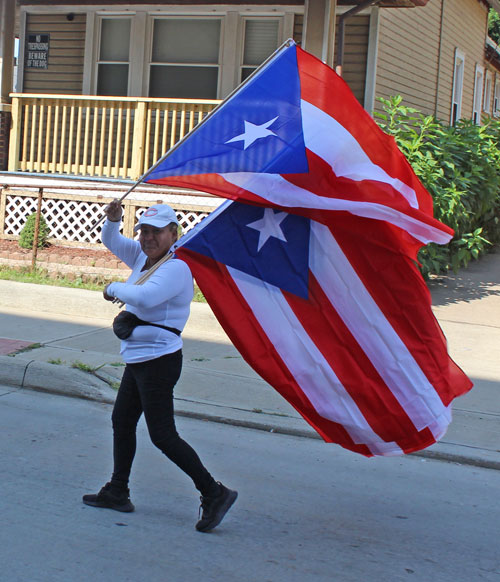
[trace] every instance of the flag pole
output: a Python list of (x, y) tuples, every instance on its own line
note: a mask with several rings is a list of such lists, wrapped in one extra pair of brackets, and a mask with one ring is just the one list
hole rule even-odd
[[(142, 285), (147, 279), (153, 275), (153, 274), (160, 266), (173, 257), (175, 251), (168, 251), (167, 254), (162, 257), (135, 282), (134, 285)], [(118, 304), (120, 308), (126, 304), (117, 298), (114, 298), (111, 303)]]
[[(175, 152), (177, 148), (181, 146), (183, 142), (200, 128), (212, 116), (234, 96), (245, 85), (268, 65), (270, 61), (274, 59), (282, 50), (296, 44), (293, 39), (288, 39), (283, 43), (241, 83), (222, 101), (212, 110), (194, 127), (186, 134), (140, 177), (118, 200), (119, 204), (138, 186), (168, 157)], [(105, 220), (107, 214), (103, 214), (90, 228), (88, 232), (92, 232), (95, 228)]]

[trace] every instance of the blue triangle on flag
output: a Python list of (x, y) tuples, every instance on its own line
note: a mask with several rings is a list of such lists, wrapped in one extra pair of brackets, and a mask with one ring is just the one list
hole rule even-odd
[(268, 208), (233, 202), (226, 205), (226, 209), (207, 222), (206, 226), (201, 223), (196, 227), (198, 231), (181, 246), (196, 252), (293, 294), (304, 298), (308, 298), (310, 219)]
[(145, 180), (152, 181), (168, 176), (239, 172), (251, 172), (281, 174), (307, 172), (308, 168), (303, 134), (300, 102), (301, 98), (300, 82), (297, 65), (296, 46), (292, 45), (282, 51), (245, 84), (171, 154), (167, 156)]

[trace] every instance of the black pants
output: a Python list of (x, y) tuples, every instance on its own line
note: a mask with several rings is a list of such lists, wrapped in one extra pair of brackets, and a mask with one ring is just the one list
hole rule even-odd
[(151, 440), (171, 461), (189, 475), (202, 495), (209, 495), (217, 486), (213, 478), (203, 465), (194, 449), (179, 437), (175, 426), (173, 400), (173, 389), (180, 376), (182, 365), (182, 350), (149, 361), (126, 365), (112, 414), (114, 467), (112, 483), (123, 486), (127, 486), (136, 449), (136, 426), (143, 411)]

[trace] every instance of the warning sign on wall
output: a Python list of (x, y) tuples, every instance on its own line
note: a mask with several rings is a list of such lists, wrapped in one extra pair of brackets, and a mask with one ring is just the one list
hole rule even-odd
[(25, 68), (48, 69), (49, 42), (49, 34), (29, 34), (27, 38), (26, 56), (25, 63)]

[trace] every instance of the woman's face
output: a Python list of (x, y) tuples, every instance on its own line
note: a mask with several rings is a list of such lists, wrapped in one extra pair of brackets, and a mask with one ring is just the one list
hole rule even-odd
[(162, 258), (169, 250), (172, 245), (176, 242), (178, 237), (177, 233), (177, 229), (170, 225), (162, 228), (155, 227), (150, 225), (145, 224), (141, 226), (139, 240), (142, 249), (149, 259), (155, 262)]

